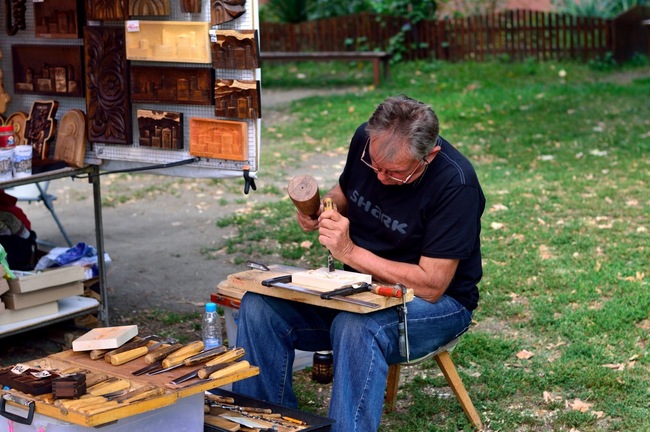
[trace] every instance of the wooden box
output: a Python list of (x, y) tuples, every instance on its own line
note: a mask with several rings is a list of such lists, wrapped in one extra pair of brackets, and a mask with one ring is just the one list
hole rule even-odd
[(19, 94), (39, 94), (44, 95), (82, 97), (83, 93), (82, 47), (76, 46), (36, 45), (12, 45), (12, 58), (14, 81), (14, 91)]
[(126, 59), (131, 60), (194, 63), (211, 63), (208, 28), (208, 23), (204, 22), (174, 21), (128, 21), (126, 28)]
[(85, 280), (85, 271), (83, 266), (77, 265), (72, 265), (36, 272), (21, 272), (15, 271), (14, 274), (18, 277), (9, 280), (10, 293), (27, 293), (74, 282)]
[(2, 296), (2, 300), (8, 309), (13, 310), (17, 310), (24, 309), (56, 301), (60, 299), (77, 295), (83, 295), (84, 288), (82, 282), (73, 282), (27, 293), (7, 293)]

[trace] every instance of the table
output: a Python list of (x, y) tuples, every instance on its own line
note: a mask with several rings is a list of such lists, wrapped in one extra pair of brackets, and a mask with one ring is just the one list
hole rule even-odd
[(72, 302), (70, 307), (62, 307), (59, 313), (42, 320), (34, 320), (31, 325), (27, 325), (23, 322), (0, 326), (0, 337), (6, 336), (48, 325), (60, 321), (84, 315), (91, 312), (98, 311), (100, 320), (107, 326), (109, 321), (108, 310), (108, 301), (107, 282), (101, 201), (101, 193), (99, 173), (99, 165), (88, 165), (81, 168), (74, 168), (68, 167), (36, 174), (22, 178), (15, 178), (9, 181), (0, 182), (0, 189), (4, 189), (22, 185), (69, 177), (87, 178), (93, 187), (94, 216), (95, 222), (96, 246), (98, 255), (99, 285), (101, 300), (97, 305), (97, 301)]

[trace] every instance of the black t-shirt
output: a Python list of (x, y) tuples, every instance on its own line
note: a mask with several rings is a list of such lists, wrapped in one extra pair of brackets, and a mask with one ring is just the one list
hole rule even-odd
[(368, 138), (364, 123), (356, 131), (351, 141), (346, 164), (339, 180), (340, 185), (348, 201), (348, 217), (350, 221), (350, 237), (355, 244), (389, 260), (417, 264), (421, 257), (459, 259), (457, 270), (446, 294), (457, 300), (469, 310), (473, 310), (477, 307), (479, 296), (477, 285), (482, 276), (480, 244), (480, 219), (485, 206), (485, 198), (473, 167), (464, 156), (442, 137), (437, 138), (441, 149), (422, 176), (413, 183), (404, 185), (382, 185), (374, 171), (360, 161), (361, 154)]

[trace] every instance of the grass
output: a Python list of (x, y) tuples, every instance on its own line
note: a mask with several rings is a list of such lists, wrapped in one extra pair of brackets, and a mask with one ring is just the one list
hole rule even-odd
[[(484, 422), (490, 430), (511, 431), (641, 431), (650, 430), (649, 381), (650, 292), (648, 288), (650, 245), (650, 196), (647, 189), (650, 170), (650, 71), (645, 66), (645, 77), (628, 82), (620, 79), (627, 68), (599, 70), (581, 64), (527, 62), (517, 64), (423, 63), (398, 64), (392, 67), (392, 81), (378, 88), (360, 86), (354, 94), (313, 97), (293, 102), (287, 112), (291, 120), (263, 130), (262, 165), (287, 172), (308, 154), (344, 150), (355, 127), (369, 116), (377, 104), (387, 96), (402, 92), (431, 104), (441, 118), (441, 134), (470, 158), (478, 171), (488, 202), (481, 226), (484, 267), (480, 305), (474, 315), (474, 328), (464, 336), (452, 356)], [(220, 220), (220, 224), (237, 226), (237, 234), (225, 244), (228, 252), (241, 261), (251, 258), (310, 267), (322, 264), (325, 254), (313, 233), (303, 233), (296, 225), (291, 201), (281, 200)], [(433, 362), (424, 366), (400, 389), (397, 413), (383, 417), (382, 431), (425, 431), (470, 430), (465, 417), (456, 400), (436, 397), (435, 389), (446, 385)], [(370, 72), (352, 65), (297, 65), (267, 67), (263, 72), (263, 88), (307, 86), (332, 88), (371, 80)], [(326, 407), (312, 408), (313, 389), (300, 389), (302, 408), (326, 413)]]

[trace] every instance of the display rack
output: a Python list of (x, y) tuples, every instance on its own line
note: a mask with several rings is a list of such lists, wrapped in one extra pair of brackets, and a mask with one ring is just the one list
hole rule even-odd
[(0, 189), (4, 189), (28, 184), (65, 178), (87, 178), (93, 189), (94, 215), (98, 259), (100, 302), (89, 298), (86, 300), (82, 298), (75, 301), (65, 301), (58, 314), (47, 316), (27, 322), (22, 321), (14, 324), (0, 326), (0, 337), (6, 336), (48, 325), (56, 322), (70, 319), (90, 313), (98, 312), (98, 318), (107, 326), (109, 321), (108, 310), (108, 300), (106, 266), (104, 244), (100, 181), (98, 165), (88, 165), (81, 168), (64, 168), (37, 174), (27, 177), (0, 182)]

